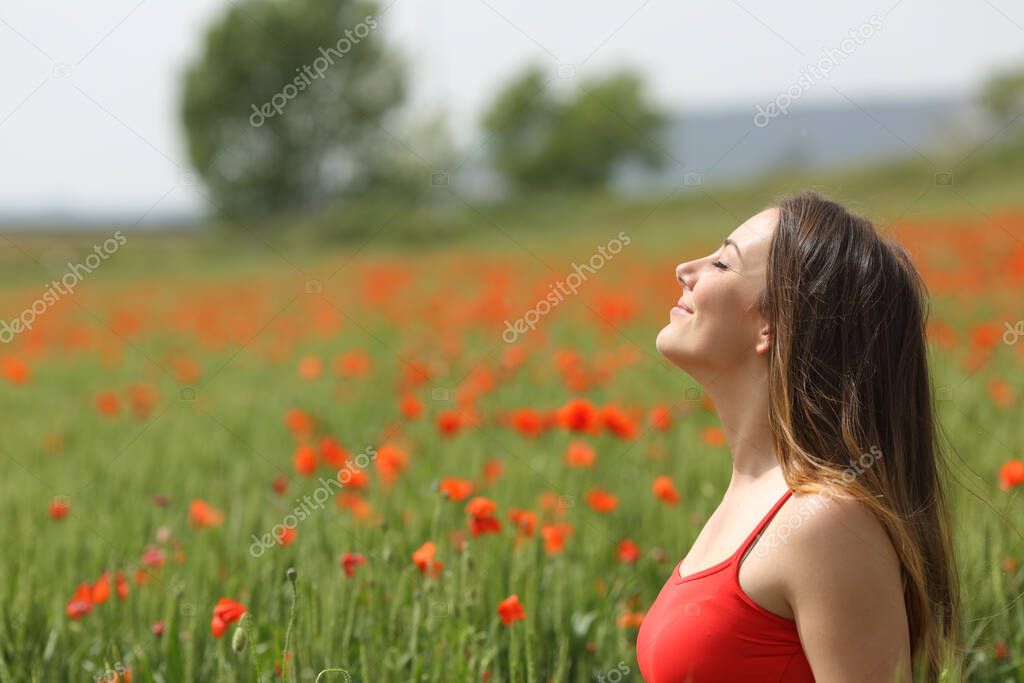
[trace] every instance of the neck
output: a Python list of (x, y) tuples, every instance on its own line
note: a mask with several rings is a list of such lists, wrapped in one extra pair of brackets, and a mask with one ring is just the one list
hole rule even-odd
[(703, 384), (721, 420), (732, 459), (732, 475), (726, 494), (749, 491), (753, 488), (785, 486), (781, 468), (776, 458), (773, 440), (768, 418), (769, 404), (767, 366), (762, 357), (754, 355), (748, 363), (734, 367)]

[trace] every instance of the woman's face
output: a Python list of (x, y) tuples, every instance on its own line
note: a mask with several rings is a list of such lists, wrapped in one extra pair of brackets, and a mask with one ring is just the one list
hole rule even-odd
[(720, 373), (746, 360), (748, 355), (765, 353), (769, 349), (766, 322), (757, 310), (757, 302), (766, 284), (766, 268), (769, 244), (779, 218), (778, 209), (772, 208), (757, 214), (735, 229), (715, 252), (702, 258), (679, 264), (676, 268), (676, 278), (681, 288), (681, 296), (669, 313), (669, 322), (658, 334), (656, 344), (658, 351), (669, 360), (688, 372), (707, 370)]

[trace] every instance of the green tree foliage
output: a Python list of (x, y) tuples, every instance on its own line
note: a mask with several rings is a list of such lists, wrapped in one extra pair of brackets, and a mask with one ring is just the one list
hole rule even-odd
[(405, 82), (400, 62), (386, 51), (378, 30), (377, 5), (356, 0), (235, 0), (206, 34), (201, 57), (185, 73), (181, 111), (191, 161), (202, 177), (221, 215), (231, 217), (259, 215), (309, 207), (347, 190), (364, 189), (388, 176), (380, 167), (382, 143), (390, 138), (381, 126), (386, 114), (404, 99)]
[(1024, 68), (1014, 69), (995, 75), (985, 84), (981, 98), (982, 104), (1000, 125), (1007, 125), (1016, 119), (1020, 120), (1021, 115), (1024, 111)]
[(539, 67), (531, 66), (501, 90), (484, 116), (483, 126), (491, 141), (494, 166), (514, 189), (523, 191), (601, 188), (607, 184), (618, 164), (629, 161), (656, 168), (664, 164), (665, 158), (659, 138), (666, 119), (647, 99), (642, 80), (634, 73), (623, 71), (583, 83), (568, 97), (559, 97), (549, 88), (550, 80)]

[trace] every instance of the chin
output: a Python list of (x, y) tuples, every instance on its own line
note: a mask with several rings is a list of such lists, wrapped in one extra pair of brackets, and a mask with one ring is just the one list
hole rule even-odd
[(658, 351), (665, 358), (681, 368), (685, 370), (686, 356), (684, 341), (679, 338), (679, 331), (675, 329), (673, 324), (669, 323), (657, 335), (655, 344)]

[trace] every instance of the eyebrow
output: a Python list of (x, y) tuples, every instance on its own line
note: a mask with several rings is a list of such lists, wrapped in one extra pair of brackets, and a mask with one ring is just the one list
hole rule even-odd
[(728, 245), (732, 245), (735, 250), (742, 260), (742, 254), (738, 246), (735, 242), (728, 238), (723, 241), (723, 246)]

